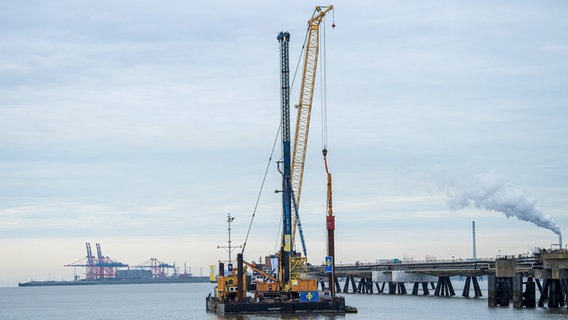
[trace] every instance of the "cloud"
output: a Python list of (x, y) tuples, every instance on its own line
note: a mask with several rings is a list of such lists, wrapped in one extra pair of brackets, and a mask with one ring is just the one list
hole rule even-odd
[[(81, 251), (84, 237), (116, 237), (116, 242), (190, 234), (192, 239), (226, 239), (224, 217), (228, 211), (237, 217), (234, 236), (244, 235), (279, 122), (279, 77), (277, 33), (282, 30), (291, 31), (292, 68), (300, 55), (306, 24), (315, 3), (261, 2), (242, 3), (223, 1), (208, 3), (135, 1), (86, 3), (26, 1), (7, 4), (0, 13), (0, 177), (0, 234), (17, 242), (26, 237), (78, 242)], [(461, 170), (480, 173), (493, 167), (533, 192), (542, 211), (552, 214), (561, 226), (566, 220), (566, 140), (568, 124), (564, 86), (567, 72), (564, 5), (525, 2), (480, 4), (447, 1), (434, 4), (366, 1), (336, 4), (335, 29), (326, 31), (329, 164), (334, 177), (334, 192), (339, 234), (346, 239), (360, 239), (360, 233), (379, 234), (369, 246), (374, 249), (383, 243), (415, 248), (414, 255), (439, 244), (422, 240), (436, 234), (440, 242), (454, 241), (447, 228), (459, 230), (473, 216), (489, 225), (500, 221), (473, 209), (463, 209), (460, 215), (445, 210), (442, 196), (430, 191), (428, 178), (431, 172)], [(320, 88), (318, 83), (310, 133), (302, 206), (305, 212), (301, 219), (311, 240), (318, 243), (325, 197), (325, 178), (321, 156)], [(273, 163), (252, 233), (264, 241), (275, 239), (281, 200), (271, 192), (281, 184)], [(344, 247), (355, 260), (366, 251), (355, 252), (355, 240)], [(217, 253), (205, 251), (203, 261), (217, 261)], [(503, 196), (530, 197), (514, 188)], [(549, 241), (535, 231), (534, 242)], [(502, 243), (513, 251), (518, 243)], [(260, 243), (254, 254), (265, 254)], [(290, 101), (297, 101), (297, 85)], [(390, 256), (403, 249), (393, 247)], [(435, 250), (442, 257), (444, 249)]]

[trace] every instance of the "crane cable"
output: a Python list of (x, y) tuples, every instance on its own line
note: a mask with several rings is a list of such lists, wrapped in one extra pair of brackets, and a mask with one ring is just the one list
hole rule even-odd
[(241, 253), (244, 254), (244, 252), (250, 232), (256, 212), (258, 207), (266, 179), (271, 162), (281, 129), (281, 125), (280, 125), (277, 131), (276, 135), (268, 161), (262, 181), (260, 189), (257, 198), (254, 208), (246, 235), (245, 240), (242, 247)]
[[(326, 20), (324, 16), (323, 23), (322, 50), (320, 51), (321, 59), (322, 70), (321, 85), (321, 112), (322, 134), (322, 149), (323, 157), (326, 173), (328, 177), (328, 184), (330, 175), (329, 171), (326, 157), (328, 152), (327, 147), (328, 143), (327, 100), (327, 72), (326, 49)], [(326, 196), (325, 207), (325, 211), (327, 216), (328, 207), (330, 199), (329, 199), (329, 193), (327, 198)], [(334, 19), (334, 10), (332, 10), (333, 16), (332, 28), (336, 27), (335, 26)], [(325, 242), (323, 251), (325, 252), (326, 248)]]
[(321, 57), (322, 73), (320, 84), (321, 86), (321, 112), (322, 134), (322, 150), (327, 148), (328, 137), (327, 136), (327, 72), (326, 65), (327, 67), (326, 58), (326, 23), (325, 25), (326, 20), (324, 16), (323, 21), (323, 26), (322, 49), (320, 52)]
[[(327, 70), (326, 41), (326, 17), (324, 16), (322, 21), (323, 25), (322, 50), (320, 51), (322, 70), (322, 75), (320, 84), (321, 86), (321, 105), (322, 103), (321, 112), (322, 134), (322, 150), (327, 150), (328, 139), (327, 118)], [(335, 28), (335, 19), (334, 14), (335, 10), (332, 10), (332, 28)]]

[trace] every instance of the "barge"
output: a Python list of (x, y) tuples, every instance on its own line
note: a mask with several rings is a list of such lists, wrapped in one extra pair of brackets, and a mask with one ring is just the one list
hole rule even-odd
[[(278, 164), (278, 170), (282, 177), (282, 189), (275, 192), (282, 194), (282, 231), (279, 251), (266, 259), (264, 264), (247, 263), (243, 258), (243, 253), (246, 246), (246, 239), (241, 252), (237, 255), (236, 268), (232, 266), (231, 255), (230, 224), (232, 220), (229, 214), (229, 258), (226, 275), (224, 263), (220, 262), (215, 289), (205, 299), (206, 311), (218, 314), (248, 314), (252, 313), (273, 314), (286, 314), (305, 313), (340, 314), (357, 311), (352, 307), (346, 307), (344, 297), (335, 295), (334, 250), (334, 239), (335, 219), (332, 209), (331, 175), (328, 170), (326, 157), (328, 150), (324, 147), (323, 154), (327, 178), (327, 213), (325, 220), (327, 231), (327, 241), (326, 272), (328, 276), (328, 285), (318, 290), (318, 279), (309, 277), (306, 250), (301, 225), (299, 221), (299, 201), (309, 123), (309, 116), (317, 66), (319, 26), (325, 15), (333, 9), (332, 5), (325, 7), (318, 6), (308, 23), (309, 27), (301, 92), (306, 94), (299, 105), (293, 156), (291, 150), (290, 115), (289, 96), (290, 92), (289, 77), (289, 45), (290, 33), (280, 32), (277, 38), (280, 44), (281, 88), (281, 113), (282, 157)], [(296, 229), (299, 230), (303, 252), (296, 251), (295, 242)]]

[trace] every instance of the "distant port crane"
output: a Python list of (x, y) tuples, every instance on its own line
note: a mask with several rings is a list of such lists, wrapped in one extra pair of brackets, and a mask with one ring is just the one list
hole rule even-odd
[(152, 273), (152, 278), (164, 278), (168, 276), (168, 269), (174, 269), (174, 275), (178, 274), (177, 273), (175, 264), (173, 265), (163, 262), (155, 258), (152, 258), (138, 265), (134, 266), (135, 268), (144, 269), (149, 269)]
[(90, 243), (86, 243), (87, 256), (65, 266), (66, 267), (86, 267), (85, 276), (86, 274), (85, 280), (98, 280), (102, 279), (115, 278), (118, 268), (128, 267), (128, 265), (111, 259), (102, 255), (101, 247), (99, 243), (96, 243), (97, 257), (93, 256)]

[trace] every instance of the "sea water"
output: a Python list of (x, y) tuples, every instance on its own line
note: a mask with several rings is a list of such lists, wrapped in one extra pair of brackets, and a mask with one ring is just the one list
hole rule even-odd
[(566, 307), (554, 310), (546, 308), (526, 309), (516, 309), (510, 307), (488, 307), (486, 296), (479, 298), (463, 298), (456, 289), (456, 296), (448, 297), (376, 294), (344, 294), (347, 305), (358, 307), (358, 313), (338, 316), (324, 315), (293, 315), (289, 316), (269, 315), (254, 315), (220, 316), (205, 312), (205, 298), (213, 289), (213, 285), (206, 283), (181, 283), (179, 284), (146, 284), (44, 287), (0, 288), (0, 320), (63, 320), (70, 319), (93, 320), (113, 319), (122, 320), (145, 320), (164, 319), (171, 320), (204, 319), (236, 319), (240, 320), (279, 319), (333, 320), (373, 319), (406, 320), (410, 319), (463, 320), (496, 319), (503, 320), (568, 319), (568, 311)]

